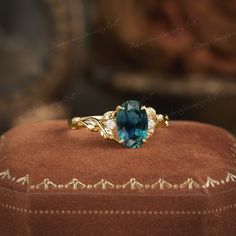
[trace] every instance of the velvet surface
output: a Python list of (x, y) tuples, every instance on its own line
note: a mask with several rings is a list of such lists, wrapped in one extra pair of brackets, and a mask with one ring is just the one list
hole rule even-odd
[(26, 236), (36, 235), (144, 235), (236, 235), (236, 142), (234, 137), (223, 129), (210, 125), (187, 121), (171, 122), (170, 127), (156, 130), (155, 134), (140, 149), (128, 149), (117, 143), (105, 140), (97, 133), (90, 132), (86, 129), (76, 130), (69, 130), (66, 121), (46, 121), (44, 122), (16, 127), (1, 137), (0, 152), (0, 236), (22, 235)]

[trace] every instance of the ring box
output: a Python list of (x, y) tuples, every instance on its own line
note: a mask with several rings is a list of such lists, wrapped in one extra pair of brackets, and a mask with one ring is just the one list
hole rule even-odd
[(70, 130), (67, 126), (66, 121), (46, 121), (44, 122), (19, 126), (9, 131), (1, 137), (0, 148), (0, 236), (37, 236), (112, 235), (224, 235), (231, 236), (236, 235), (236, 144), (235, 137), (223, 129), (210, 125), (195, 122), (179, 121), (173, 121), (168, 128), (156, 130), (155, 134), (140, 149), (128, 149), (118, 143), (102, 139), (98, 133), (90, 132), (86, 129)]

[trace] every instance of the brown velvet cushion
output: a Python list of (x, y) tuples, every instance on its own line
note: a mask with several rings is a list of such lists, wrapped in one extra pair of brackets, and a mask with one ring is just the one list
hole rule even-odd
[(157, 130), (153, 137), (139, 149), (128, 149), (114, 142), (105, 140), (97, 133), (92, 133), (85, 129), (79, 130), (69, 130), (65, 121), (48, 121), (46, 122), (16, 127), (2, 136), (0, 146), (0, 236), (31, 236), (64, 235), (69, 236), (86, 235), (236, 235), (236, 142), (234, 137), (223, 129), (209, 125), (193, 122), (171, 122), (170, 127)]

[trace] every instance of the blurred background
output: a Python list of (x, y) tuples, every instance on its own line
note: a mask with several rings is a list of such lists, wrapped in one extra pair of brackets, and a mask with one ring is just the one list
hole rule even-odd
[(127, 99), (139, 99), (143, 104), (155, 107), (159, 112), (169, 114), (171, 119), (201, 121), (221, 126), (236, 134), (236, 1), (232, 0), (201, 0), (197, 1), (189, 0), (170, 1), (152, 0), (41, 0), (8, 0), (0, 3), (0, 134), (18, 124), (33, 122), (49, 119), (65, 119), (74, 115), (98, 115), (113, 109)]

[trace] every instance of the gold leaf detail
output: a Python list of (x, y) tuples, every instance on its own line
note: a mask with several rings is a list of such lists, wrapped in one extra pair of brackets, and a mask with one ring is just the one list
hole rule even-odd
[(236, 182), (236, 175), (234, 175), (228, 172), (227, 174), (226, 181), (227, 182), (231, 182), (229, 181)]
[(187, 186), (188, 189), (199, 188), (200, 188), (200, 184), (195, 181), (191, 178), (188, 178), (187, 181), (186, 181), (180, 185), (180, 188), (186, 188)]
[(76, 190), (80, 188), (81, 189), (87, 188), (85, 187), (87, 186), (78, 180), (79, 179), (73, 178), (75, 179), (71, 179), (73, 180), (71, 181), (67, 184), (65, 186), (66, 190), (67, 189), (72, 187), (73, 190)]
[(107, 189), (112, 189), (116, 186), (115, 185), (108, 181), (103, 179), (101, 179), (98, 183), (94, 184), (94, 187), (95, 189), (100, 188), (104, 190)]
[(45, 179), (40, 183), (37, 185), (36, 184), (36, 189), (41, 189), (41, 188), (45, 190), (48, 190), (49, 188), (56, 189), (57, 187), (57, 185), (51, 181), (47, 178)]
[(211, 185), (211, 187), (215, 187), (216, 185), (220, 185), (220, 182), (209, 177), (208, 177), (206, 182), (204, 186), (203, 184), (203, 188), (209, 188)]
[(138, 189), (142, 189), (144, 186), (143, 184), (137, 181), (136, 180), (135, 178), (131, 178), (130, 181), (126, 182), (128, 183), (123, 184), (123, 188), (125, 189), (130, 188), (132, 190)]
[(3, 179), (7, 178), (9, 181), (11, 178), (11, 177), (9, 169), (8, 170), (1, 172), (0, 175), (1, 179)]
[(172, 184), (171, 184), (162, 178), (160, 178), (159, 181), (158, 181), (151, 185), (151, 188), (154, 189), (158, 188), (158, 187), (162, 190), (166, 188), (170, 188), (168, 189), (172, 188)]
[(23, 185), (27, 184), (28, 186), (29, 182), (29, 175), (25, 175), (27, 176), (20, 178), (16, 180), (17, 183), (21, 183), (21, 185)]

